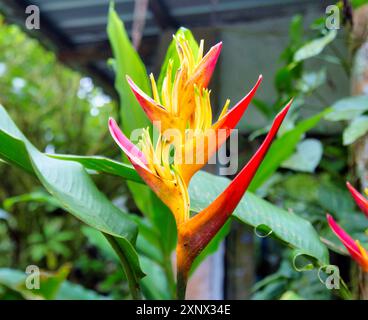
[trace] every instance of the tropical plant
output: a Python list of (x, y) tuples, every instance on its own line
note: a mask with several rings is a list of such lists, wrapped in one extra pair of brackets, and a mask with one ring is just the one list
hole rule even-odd
[[(122, 135), (114, 121), (110, 120), (110, 129), (114, 137), (127, 155), (133, 166), (100, 156), (79, 156), (41, 153), (21, 132), (4, 109), (0, 106), (0, 156), (3, 161), (14, 165), (35, 177), (56, 200), (60, 207), (103, 234), (102, 242), (107, 240), (122, 264), (133, 298), (140, 298), (142, 289), (146, 298), (173, 298), (176, 285), (179, 299), (184, 297), (186, 280), (189, 275), (191, 265), (195, 266), (208, 254), (214, 251), (226, 233), (226, 221), (231, 217), (266, 232), (272, 231), (272, 235), (295, 249), (294, 256), (307, 256), (316, 265), (328, 265), (328, 253), (311, 224), (297, 215), (279, 208), (249, 192), (243, 196), (280, 125), (288, 110), (288, 106), (276, 117), (274, 123), (259, 150), (233, 181), (206, 173), (193, 174), (203, 166), (189, 166), (167, 161), (172, 152), (171, 145), (175, 147), (176, 154), (184, 154), (193, 146), (174, 143), (163, 136), (159, 138), (158, 149), (153, 149), (150, 134), (154, 130), (144, 112), (153, 120), (159, 118), (165, 125), (172, 123), (183, 132), (187, 125), (202, 130), (212, 126), (209, 93), (206, 88), (221, 46), (214, 47), (202, 60), (203, 44), (198, 45), (189, 30), (180, 29), (168, 50), (157, 84), (152, 80), (153, 99), (144, 65), (129, 40), (121, 21), (111, 5), (109, 13), (108, 32), (114, 55), (113, 66), (116, 73), (116, 87), (120, 97), (120, 121), (127, 137), (136, 129), (151, 127), (150, 131), (144, 131), (140, 150)], [(89, 175), (111, 174), (124, 178), (143, 217), (131, 214), (119, 208), (97, 189)], [(214, 129), (224, 127), (227, 133), (235, 126), (260, 82), (238, 105), (227, 111), (227, 104)], [(296, 132), (288, 135), (291, 144), (296, 145), (302, 135), (316, 119), (302, 123)], [(170, 255), (177, 244), (178, 285), (174, 281)], [(280, 161), (275, 161), (262, 179), (268, 177), (276, 171)], [(282, 146), (283, 140), (277, 140), (270, 152), (277, 152), (277, 144)], [(177, 113), (183, 111), (188, 113), (181, 119)], [(149, 162), (156, 156), (161, 160), (157, 163)], [(210, 152), (215, 152), (219, 144), (215, 144)], [(206, 72), (202, 69), (207, 63), (210, 68)], [(132, 81), (126, 81), (125, 75), (129, 75)], [(178, 228), (178, 242), (176, 238), (176, 228)], [(181, 109), (185, 105), (192, 108)], [(258, 180), (256, 174), (253, 182)], [(145, 183), (155, 191), (151, 191)], [(199, 141), (197, 136), (193, 141)]]

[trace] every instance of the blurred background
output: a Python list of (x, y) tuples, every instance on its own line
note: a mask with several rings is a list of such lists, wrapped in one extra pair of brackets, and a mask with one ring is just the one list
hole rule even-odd
[[(239, 168), (254, 151), (261, 141), (261, 135), (281, 106), (291, 97), (295, 97), (293, 116), (289, 120), (290, 126), (316, 114), (340, 99), (351, 94), (352, 59), (343, 30), (322, 53), (290, 70), (293, 54), (306, 42), (320, 37), (326, 16), (326, 7), (335, 1), (305, 0), (115, 0), (115, 6), (148, 70), (157, 76), (166, 51), (173, 35), (180, 26), (190, 28), (197, 40), (204, 39), (206, 50), (219, 41), (223, 41), (223, 49), (211, 86), (216, 113), (228, 97), (233, 104), (247, 93), (262, 73), (264, 79), (255, 99), (239, 126)], [(109, 0), (0, 0), (0, 100), (23, 132), (40, 149), (48, 153), (62, 153), (86, 155), (101, 155), (119, 159), (119, 153), (108, 133), (107, 118), (119, 114), (118, 96), (114, 88), (114, 74), (108, 62), (112, 55), (106, 31)], [(35, 188), (35, 180), (12, 167), (0, 162), (0, 295), (3, 299), (25, 297), (9, 284), (10, 268), (23, 271), (31, 263), (51, 272), (69, 264), (71, 269), (68, 279), (84, 288), (93, 297), (125, 298), (128, 293), (123, 274), (115, 260), (100, 251), (93, 231), (59, 208), (41, 186)], [(257, 236), (255, 232), (234, 221), (231, 226), (231, 231), (215, 254), (209, 257), (193, 276), (188, 296), (193, 298), (234, 299), (277, 299), (281, 298), (332, 299), (333, 295), (319, 281), (314, 271), (298, 273), (293, 270), (288, 250), (270, 238)], [(297, 158), (287, 163), (256, 192), (274, 203), (294, 211), (311, 221), (326, 239), (333, 238), (326, 228), (325, 211), (338, 212), (343, 205), (350, 209), (353, 205), (344, 188), (344, 181), (350, 173), (351, 161), (348, 157), (347, 147), (342, 144), (342, 123), (323, 120), (305, 135), (311, 157), (306, 163)], [(120, 207), (139, 214), (124, 183), (119, 178), (95, 176), (99, 188)], [(37, 5), (40, 10), (40, 29), (28, 30), (25, 25), (28, 5)], [(349, 278), (350, 259), (332, 255), (332, 260), (347, 268), (341, 271)], [(360, 219), (351, 229), (362, 228)], [(216, 173), (219, 167), (207, 167)]]

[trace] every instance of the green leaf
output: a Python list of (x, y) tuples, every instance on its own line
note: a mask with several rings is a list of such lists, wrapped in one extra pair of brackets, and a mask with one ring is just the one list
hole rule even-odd
[(280, 300), (304, 300), (304, 298), (303, 298), (299, 295), (293, 291), (289, 290), (282, 294), (282, 297), (281, 295)]
[(308, 72), (303, 74), (301, 78), (296, 84), (296, 89), (304, 93), (309, 93), (315, 90), (320, 86), (326, 82), (326, 69), (322, 68), (321, 70), (314, 72)]
[(86, 169), (95, 171), (96, 173), (103, 172), (105, 173), (119, 176), (127, 180), (137, 182), (142, 182), (142, 180), (138, 174), (131, 165), (121, 163), (110, 159), (105, 157), (95, 156), (82, 156), (70, 155), (52, 154), (48, 154), (48, 156), (57, 159), (74, 161), (79, 163), (83, 165)]
[[(306, 256), (316, 260), (321, 264), (327, 264), (329, 259), (327, 250), (320, 240), (318, 235), (310, 222), (300, 217), (293, 213), (277, 207), (266, 201), (257, 197), (252, 192), (247, 192), (232, 215), (242, 222), (255, 228), (261, 232), (270, 233), (272, 230), (272, 235), (288, 245), (292, 248), (296, 248)], [(198, 212), (208, 206), (226, 187), (230, 181), (229, 179), (212, 175), (204, 172), (199, 172), (194, 176), (190, 185), (191, 209)]]
[[(162, 262), (162, 258), (157, 259), (157, 256), (154, 259), (150, 258), (151, 254), (146, 254), (148, 248), (140, 248), (140, 239), (146, 239), (144, 243), (149, 245), (153, 249), (158, 243), (157, 234), (152, 234), (152, 228), (146, 220), (135, 215), (135, 221), (137, 221), (139, 226), (139, 233), (137, 241), (137, 250), (144, 249), (144, 252), (140, 252), (140, 260), (144, 273), (147, 275), (140, 281), (144, 295), (148, 299), (170, 299), (170, 297), (167, 280), (162, 267), (157, 261)], [(109, 244), (106, 238), (101, 233), (94, 229), (89, 227), (83, 227), (82, 231), (87, 237), (90, 243), (99, 249), (104, 256), (118, 263), (119, 261), (118, 257)]]
[[(152, 128), (151, 123), (136, 99), (126, 80), (126, 74), (147, 94), (151, 96), (151, 90), (145, 67), (139, 56), (130, 41), (123, 22), (115, 10), (112, 2), (109, 9), (107, 32), (114, 56), (115, 78), (115, 86), (120, 98), (120, 117), (123, 130), (128, 139), (134, 130), (148, 127)], [(147, 215), (152, 214), (152, 204), (150, 200), (152, 196), (151, 190), (147, 187), (130, 181), (128, 185), (137, 206), (142, 212)], [(128, 162), (128, 159), (124, 156), (124, 162)]]
[(330, 30), (327, 34), (320, 38), (311, 41), (307, 43), (299, 49), (297, 51), (294, 55), (294, 60), (295, 62), (299, 62), (315, 56), (321, 53), (326, 46), (335, 39), (337, 35), (337, 31), (335, 30)]
[(358, 117), (354, 119), (344, 131), (343, 134), (343, 144), (345, 145), (349, 145), (356, 141), (359, 138), (365, 135), (368, 131), (368, 116), (362, 116)]
[(297, 46), (302, 41), (303, 31), (303, 17), (300, 15), (294, 15), (292, 19), (290, 24), (289, 31), (289, 35), (291, 43), (293, 46)]
[(361, 115), (368, 110), (368, 96), (364, 95), (359, 96), (353, 96), (341, 99), (333, 104), (331, 108), (331, 112), (325, 116), (326, 120), (332, 121), (351, 120)]
[[(132, 244), (135, 240), (137, 235), (137, 227), (128, 214), (123, 212), (113, 205), (96, 187), (82, 165), (75, 162), (55, 159), (47, 156), (36, 149), (24, 136), (16, 126), (2, 106), (0, 106), (0, 131), (2, 140), (0, 140), (0, 157), (22, 168), (28, 167), (30, 171), (29, 163), (30, 164), (34, 174), (48, 191), (54, 196), (63, 208), (85, 223), (105, 233), (113, 236), (119, 244), (130, 263), (131, 272), (139, 279), (144, 275), (140, 268), (137, 254)], [(12, 157), (14, 152), (10, 149), (16, 144), (19, 148), (18, 153), (24, 157), (16, 156), (13, 162)]]
[[(158, 78), (157, 85), (159, 92), (161, 92), (162, 84), (167, 72), (167, 68), (170, 60), (174, 61), (173, 62), (172, 79), (174, 82), (175, 76), (176, 71), (180, 68), (180, 60), (176, 48), (176, 43), (174, 39), (173, 39), (170, 44), (168, 49), (163, 63), (161, 69), (160, 74)], [(189, 45), (193, 51), (196, 56), (198, 52), (198, 44), (190, 30), (183, 27), (178, 29), (175, 35), (176, 37), (183, 36), (189, 43)]]
[(143, 271), (148, 275), (141, 280), (142, 288), (144, 294), (147, 299), (164, 300), (172, 299), (174, 298), (170, 295), (170, 291), (167, 279), (164, 272), (163, 268), (158, 264), (154, 261), (142, 255), (141, 259)]
[(115, 76), (115, 87), (119, 94), (121, 107), (120, 112), (123, 129), (127, 137), (131, 136), (132, 131), (138, 128), (144, 128), (149, 127), (152, 125), (132, 92), (126, 80), (126, 75), (129, 75), (132, 79), (143, 91), (149, 95), (151, 94), (150, 86), (145, 67), (139, 56), (130, 41), (123, 22), (115, 10), (112, 2), (109, 9), (107, 32), (114, 56)]
[(49, 204), (54, 207), (60, 207), (59, 203), (56, 199), (45, 192), (41, 191), (36, 191), (32, 192), (13, 197), (8, 198), (3, 201), (3, 205), (4, 209), (9, 211), (16, 204), (22, 202), (36, 202)]
[[(25, 299), (29, 298), (33, 299), (38, 298), (46, 298), (41, 291), (37, 290), (32, 290), (28, 289), (24, 286), (27, 275), (23, 272), (19, 270), (6, 268), (0, 268), (0, 284), (5, 286), (10, 289), (20, 293)], [(95, 300), (106, 299), (106, 297), (102, 296), (95, 292), (73, 283), (63, 279), (56, 291), (54, 299), (59, 300)], [(40, 288), (42, 288), (45, 283), (44, 281), (45, 277), (42, 277), (40, 283)], [(49, 279), (54, 277), (53, 274), (48, 274)]]
[(320, 161), (322, 157), (323, 152), (323, 148), (322, 144), (319, 140), (315, 139), (305, 139), (297, 145), (297, 149), (295, 153), (290, 157), (282, 163), (281, 167), (291, 169), (296, 171), (309, 172), (314, 172)]
[(328, 109), (312, 117), (305, 120), (301, 121), (296, 125), (294, 129), (290, 130), (274, 141), (269, 150), (255, 176), (248, 190), (254, 191), (258, 189), (264, 182), (274, 174), (280, 165), (287, 159), (292, 155), (297, 145), (305, 132), (316, 126), (321, 119), (329, 111)]

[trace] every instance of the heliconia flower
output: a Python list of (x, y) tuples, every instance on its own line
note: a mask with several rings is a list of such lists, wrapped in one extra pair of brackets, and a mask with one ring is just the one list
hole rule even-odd
[(366, 198), (361, 194), (348, 182), (346, 184), (350, 192), (356, 203), (365, 215), (368, 217), (368, 199)]
[(354, 239), (343, 229), (336, 223), (332, 216), (328, 214), (327, 216), (327, 220), (332, 230), (335, 234), (340, 240), (346, 248), (350, 254), (353, 259), (359, 264), (364, 272), (368, 272), (368, 252), (361, 245), (358, 241), (354, 241)]
[[(212, 110), (210, 100), (210, 94), (208, 90), (204, 88), (201, 91), (195, 84), (194, 95), (194, 109), (190, 118), (186, 122), (184, 118), (170, 115), (163, 107), (158, 104), (135, 85), (129, 77), (128, 81), (138, 101), (146, 112), (149, 118), (155, 123), (160, 123), (161, 127), (161, 133), (170, 132), (172, 128), (178, 129), (183, 137), (187, 137), (184, 130), (187, 128), (201, 133), (199, 137), (193, 137), (192, 141), (183, 141), (177, 152), (176, 156), (182, 159), (180, 167), (184, 181), (188, 184), (193, 174), (199, 170), (207, 163), (209, 158), (217, 151), (226, 140), (240, 120), (249, 105), (257, 90), (262, 80), (262, 76), (259, 76), (258, 80), (249, 93), (232, 108), (228, 110), (229, 102), (231, 101), (227, 100), (217, 122), (212, 125)], [(185, 156), (189, 153), (193, 153), (194, 148), (200, 152), (192, 154), (202, 159), (198, 162), (197, 159)], [(222, 135), (218, 134), (222, 130), (226, 130), (226, 134)], [(148, 103), (155, 107), (147, 108)], [(192, 160), (188, 163), (183, 160), (188, 159)]]
[(122, 132), (113, 118), (109, 118), (109, 129), (112, 136), (116, 142), (124, 152), (140, 176), (157, 195), (169, 208), (173, 214), (178, 225), (189, 218), (189, 197), (187, 188), (179, 173), (175, 168), (175, 165), (170, 165), (169, 158), (170, 145), (164, 144), (159, 137), (155, 148), (153, 148), (150, 136), (147, 130), (144, 130), (139, 143), (141, 150), (128, 139)]
[[(178, 264), (184, 266), (184, 273), (189, 271), (190, 266), (194, 259), (203, 249), (225, 223), (237, 206), (247, 189), (269, 148), (291, 105), (291, 100), (280, 113), (275, 118), (270, 130), (262, 144), (250, 160), (224, 191), (206, 208), (190, 219), (178, 227), (178, 235), (177, 258)], [(185, 266), (188, 266), (186, 271)]]

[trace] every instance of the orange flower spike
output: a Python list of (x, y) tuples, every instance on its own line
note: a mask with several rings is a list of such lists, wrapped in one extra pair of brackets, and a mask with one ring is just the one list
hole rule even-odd
[(162, 87), (161, 92), (159, 92), (154, 78), (151, 73), (150, 77), (153, 95), (153, 99), (144, 93), (128, 76), (127, 78), (128, 82), (133, 92), (141, 106), (151, 121), (155, 123), (160, 123), (160, 131), (164, 132), (168, 129), (174, 128), (179, 130), (184, 133), (189, 118), (193, 112), (195, 106), (193, 85), (195, 85), (200, 89), (207, 87), (212, 75), (222, 47), (222, 42), (211, 48), (204, 58), (202, 57), (203, 49), (203, 40), (196, 58), (190, 47), (188, 41), (181, 37), (176, 38), (177, 50), (180, 60), (180, 68), (176, 72), (174, 79), (172, 79), (172, 72), (173, 62), (170, 60)]
[(121, 131), (114, 119), (109, 118), (109, 129), (112, 136), (116, 142), (124, 152), (140, 176), (146, 183), (169, 208), (173, 214), (178, 225), (189, 219), (189, 197), (187, 189), (180, 175), (174, 167), (169, 165), (169, 145), (164, 144), (159, 137), (155, 150), (153, 146), (147, 130), (144, 130), (139, 142), (142, 151), (130, 141)]
[[(189, 185), (190, 180), (194, 174), (202, 168), (227, 139), (240, 120), (244, 113), (247, 109), (259, 86), (262, 81), (262, 76), (260, 75), (256, 83), (249, 93), (232, 108), (228, 111), (229, 100), (226, 102), (217, 122), (212, 125), (212, 115), (209, 97), (204, 101), (203, 105), (197, 105), (195, 110), (191, 129), (200, 131), (200, 134), (195, 136), (188, 142), (183, 145), (183, 149), (181, 155), (182, 158), (178, 166), (185, 182)], [(188, 163), (184, 160), (189, 158), (186, 155), (194, 153), (192, 161)], [(219, 134), (220, 130), (224, 130), (225, 134)], [(204, 94), (206, 94), (206, 90), (204, 90)]]
[(335, 221), (332, 216), (328, 214), (327, 216), (327, 220), (331, 229), (340, 240), (346, 248), (350, 254), (353, 259), (359, 264), (364, 272), (368, 272), (368, 252), (360, 245), (359, 241), (354, 241), (346, 231), (339, 226)]
[(260, 147), (247, 164), (233, 180), (229, 185), (209, 206), (187, 221), (178, 227), (177, 265), (180, 270), (178, 279), (183, 279), (184, 284), (191, 265), (193, 261), (225, 223), (235, 209), (248, 187), (269, 148), (291, 105), (291, 100), (280, 113), (275, 118), (271, 128), (265, 139)]
[(368, 217), (368, 199), (366, 198), (360, 193), (348, 182), (346, 184), (350, 192), (356, 203), (365, 215)]

